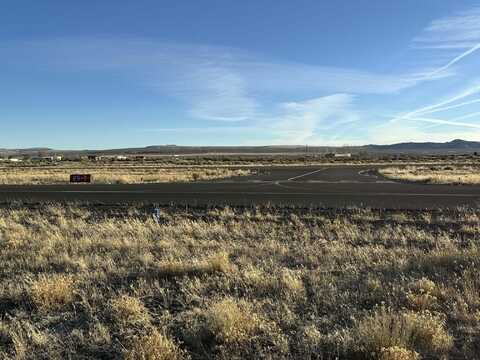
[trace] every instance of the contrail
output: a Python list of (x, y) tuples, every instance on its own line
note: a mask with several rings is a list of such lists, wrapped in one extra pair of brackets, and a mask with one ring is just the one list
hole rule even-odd
[[(391, 121), (394, 122), (401, 119), (406, 117), (410, 117), (415, 115), (432, 113), (453, 108), (471, 104), (476, 102), (480, 102), (480, 100), (474, 100), (455, 105), (445, 106), (469, 96), (474, 94), (480, 91), (480, 86), (477, 85), (465, 91), (454, 97), (436, 104), (427, 106), (410, 112), (402, 116), (396, 118)], [(480, 49), (480, 44), (477, 45), (466, 51), (452, 60), (444, 66), (437, 69), (431, 73), (425, 76), (424, 79), (429, 79), (441, 72), (444, 71), (453, 65), (467, 56)]]
[(462, 126), (465, 127), (476, 128), (480, 129), (480, 125), (476, 124), (462, 122), (458, 122), (445, 120), (428, 118), (416, 117), (415, 118), (409, 117), (404, 117), (403, 120), (408, 120), (424, 122), (442, 125)]
[(429, 114), (437, 112), (439, 112), (464, 106), (480, 102), (480, 99), (476, 99), (457, 104), (444, 107), (436, 108), (432, 110), (426, 111), (422, 111), (421, 114)]
[(401, 118), (414, 116), (414, 115), (427, 113), (432, 110), (443, 107), (444, 106), (472, 95), (480, 91), (480, 86), (477, 85), (449, 99), (436, 104), (427, 106), (413, 111), (399, 117)]
[(480, 49), (480, 44), (477, 44), (477, 45), (466, 51), (452, 60), (444, 66), (437, 69), (431, 73), (425, 76), (426, 80), (436, 75), (441, 72), (445, 71), (453, 65), (467, 56)]
[(454, 119), (454, 121), (467, 119), (470, 118), (477, 116), (480, 117), (480, 112), (473, 112), (475, 113), (468, 114)]

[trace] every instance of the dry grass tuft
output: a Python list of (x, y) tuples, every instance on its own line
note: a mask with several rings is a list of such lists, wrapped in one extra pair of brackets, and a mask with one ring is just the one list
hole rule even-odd
[(161, 262), (158, 266), (158, 271), (160, 276), (170, 277), (193, 276), (197, 276), (216, 273), (228, 273), (232, 268), (227, 252), (220, 252), (214, 254), (204, 261), (199, 262), (194, 260), (183, 260), (167, 261)]
[(206, 327), (209, 332), (213, 334), (218, 341), (226, 343), (241, 343), (247, 341), (259, 328), (261, 324), (260, 318), (252, 312), (252, 306), (245, 301), (228, 298), (211, 305), (206, 314)]
[(125, 360), (175, 360), (186, 359), (188, 358), (182, 350), (170, 339), (160, 333), (156, 329), (150, 333), (150, 334), (136, 338), (133, 343), (130, 349), (125, 352)]
[(398, 347), (424, 355), (441, 357), (447, 354), (453, 345), (453, 337), (449, 335), (445, 329), (445, 321), (439, 317), (427, 311), (419, 313), (411, 312), (395, 313), (382, 309), (371, 316), (369, 316), (358, 322), (354, 332), (354, 337), (357, 342), (358, 350), (365, 355), (370, 354), (376, 354), (378, 357), (386, 349), (394, 347)]
[(33, 282), (30, 288), (30, 297), (34, 304), (42, 311), (51, 311), (64, 309), (73, 302), (75, 293), (75, 284), (73, 279), (71, 276), (61, 275), (42, 275), (39, 279)]
[(414, 351), (410, 350), (397, 346), (391, 346), (393, 347), (383, 348), (380, 353), (379, 360), (419, 360), (421, 359), (418, 353)]
[(204, 270), (205, 268), (207, 272), (212, 272), (210, 273), (216, 272), (225, 273), (229, 272), (232, 268), (232, 264), (230, 262), (228, 253), (223, 251), (214, 254), (208, 259), (206, 264), (204, 266)]
[(434, 281), (431, 280), (425, 277), (422, 277), (422, 278), (412, 283), (411, 288), (415, 291), (419, 293), (433, 293), (436, 291), (437, 287)]
[(111, 301), (112, 314), (115, 320), (120, 322), (120, 323), (133, 325), (138, 324), (148, 324), (150, 320), (150, 315), (148, 311), (142, 302), (137, 298), (125, 295), (116, 298)]
[(438, 297), (441, 293), (434, 281), (428, 279), (424, 277), (412, 283), (410, 287), (410, 290), (406, 293), (407, 299), (412, 308), (418, 310), (432, 310), (437, 306), (438, 302)]

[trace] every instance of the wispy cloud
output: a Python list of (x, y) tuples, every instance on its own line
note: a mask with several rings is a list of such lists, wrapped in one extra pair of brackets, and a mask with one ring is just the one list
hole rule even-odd
[(471, 49), (477, 46), (480, 42), (480, 7), (475, 7), (450, 16), (432, 21), (419, 36), (414, 39), (414, 46), (421, 48), (438, 49)]
[[(209, 118), (228, 119), (248, 117), (257, 106), (251, 98), (274, 95), (296, 97), (311, 97), (312, 92), (322, 96), (337, 93), (372, 94), (384, 94), (395, 93), (412, 87), (428, 79), (416, 69), (402, 73), (379, 73), (347, 68), (321, 66), (287, 62), (228, 47), (165, 43), (135, 38), (120, 39), (104, 38), (87, 39), (83, 38), (62, 38), (43, 41), (3, 44), (0, 48), (0, 55), (3, 61), (19, 66), (24, 62), (29, 65), (33, 62), (40, 68), (44, 69), (49, 66), (57, 71), (122, 71), (128, 75), (140, 78), (145, 83), (169, 94), (198, 98), (198, 104), (192, 104), (192, 112)], [(205, 97), (213, 102), (217, 96), (235, 106), (241, 106), (245, 111), (237, 117), (226, 114), (227, 105), (216, 114), (210, 106), (206, 109)], [(218, 100), (216, 106), (223, 106), (224, 101)]]
[(183, 92), (188, 93), (188, 101), (190, 104), (190, 113), (193, 117), (201, 119), (221, 121), (241, 121), (251, 119), (257, 115), (258, 105), (256, 101), (249, 93), (246, 81), (240, 75), (225, 68), (212, 66), (194, 70), (185, 77), (189, 84)]
[(345, 143), (345, 139), (338, 135), (344, 128), (361, 120), (361, 116), (355, 106), (355, 96), (350, 94), (333, 94), (333, 95), (296, 102), (279, 103), (270, 115), (258, 115), (254, 124), (235, 126), (212, 126), (200, 128), (166, 128), (146, 129), (142, 131), (166, 132), (164, 133), (181, 132), (220, 134), (234, 133), (249, 136), (243, 143), (254, 144), (255, 140), (252, 135), (268, 134), (271, 144), (301, 145), (306, 143), (313, 144), (322, 144), (337, 145)]
[(351, 123), (359, 121), (360, 117), (354, 107), (355, 96), (348, 94), (335, 94), (328, 96), (322, 97), (299, 102), (294, 102), (284, 103), (280, 105), (280, 111), (274, 125), (274, 132), (277, 137), (276, 141), (279, 143), (302, 144), (308, 142), (312, 143), (329, 142), (329, 135), (321, 132), (324, 130), (331, 130), (345, 125)]

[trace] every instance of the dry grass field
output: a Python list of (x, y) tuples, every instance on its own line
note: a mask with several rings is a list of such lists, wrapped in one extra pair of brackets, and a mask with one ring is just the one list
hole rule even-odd
[(438, 165), (434, 166), (412, 166), (400, 167), (390, 167), (378, 170), (382, 175), (388, 178), (396, 180), (419, 182), (435, 184), (480, 184), (480, 167), (476, 166), (460, 165), (462, 166), (442, 165)]
[(380, 211), (353, 209), (333, 211), (268, 208), (235, 209), (229, 208), (163, 208), (159, 224), (150, 217), (151, 209), (139, 207), (94, 208), (83, 205), (45, 205), (29, 208), (21, 204), (11, 204), (0, 209), (0, 358), (25, 359), (63, 359), (67, 358), (136, 359), (292, 359), (477, 359), (480, 349), (480, 211), (466, 210), (419, 212)]
[(30, 167), (18, 166), (0, 167), (0, 184), (17, 184), (21, 185), (34, 184), (62, 184), (69, 183), (69, 176), (76, 173), (91, 174), (93, 183), (108, 184), (158, 183), (161, 182), (182, 182), (201, 181), (225, 178), (236, 176), (243, 176), (251, 174), (251, 170), (245, 169), (211, 168), (194, 168), (190, 169), (184, 168), (142, 167), (140, 166), (112, 166), (90, 165), (70, 168), (63, 166), (36, 166)]

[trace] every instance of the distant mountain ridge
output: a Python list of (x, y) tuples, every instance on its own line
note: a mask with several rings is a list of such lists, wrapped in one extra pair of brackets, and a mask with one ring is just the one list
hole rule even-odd
[(389, 145), (368, 145), (365, 147), (378, 150), (396, 150), (400, 151), (405, 150), (437, 150), (442, 149), (459, 150), (480, 149), (480, 142), (472, 141), (467, 141), (459, 139), (454, 140), (449, 142), (442, 143), (430, 142), (420, 142), (422, 143), (410, 142), (400, 143)]
[(56, 153), (71, 154), (184, 154), (204, 154), (208, 153), (225, 154), (238, 153), (243, 154), (264, 153), (268, 154), (283, 153), (304, 153), (349, 152), (390, 153), (447, 153), (480, 152), (480, 141), (467, 141), (458, 139), (452, 141), (443, 143), (433, 142), (407, 142), (388, 145), (379, 145), (373, 144), (361, 146), (320, 146), (298, 145), (278, 145), (256, 146), (188, 146), (166, 145), (153, 145), (144, 147), (95, 150), (58, 150), (40, 147), (23, 149), (0, 149), (0, 156), (25, 155), (39, 155)]

